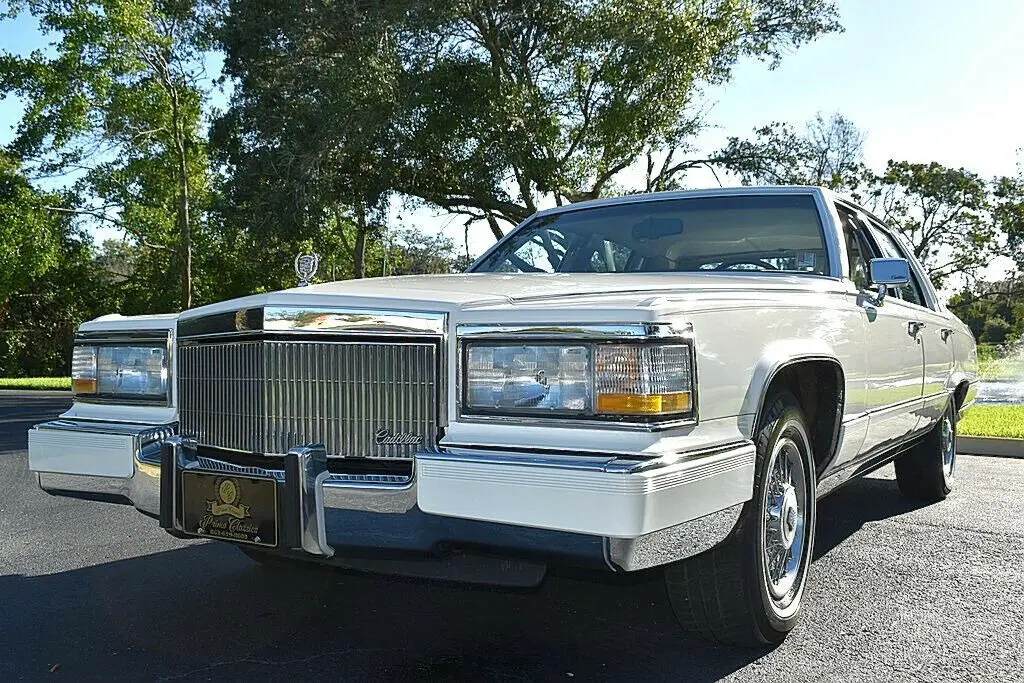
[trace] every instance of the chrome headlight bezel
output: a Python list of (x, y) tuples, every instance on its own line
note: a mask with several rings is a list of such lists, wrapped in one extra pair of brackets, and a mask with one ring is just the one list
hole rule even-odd
[[(131, 332), (81, 332), (75, 335), (73, 354), (72, 383), (73, 399), (77, 402), (166, 407), (171, 405), (172, 388), (172, 347), (170, 331), (155, 330)], [(162, 384), (157, 391), (120, 391), (108, 385), (112, 382), (117, 385), (123, 382), (123, 367), (117, 366), (125, 361), (115, 359), (118, 350), (132, 350), (144, 358), (148, 354), (153, 354), (157, 368), (151, 366), (137, 373), (136, 381), (144, 381), (149, 384), (154, 369), (159, 373)], [(107, 353), (110, 365), (119, 371), (113, 375), (104, 373), (100, 365)], [(80, 377), (88, 362), (86, 349), (91, 349), (91, 378)]]
[[(523, 325), (459, 325), (457, 340), (457, 383), (456, 398), (458, 419), (468, 422), (492, 422), (567, 426), (616, 427), (651, 431), (698, 423), (699, 396), (695, 347), (691, 325), (680, 326), (664, 323), (640, 323), (634, 324)], [(591, 403), (586, 410), (540, 411), (536, 410), (482, 409), (469, 401), (469, 350), (473, 345), (583, 347), (588, 349), (590, 396)], [(689, 406), (687, 411), (658, 414), (608, 414), (597, 411), (598, 395), (594, 388), (596, 380), (595, 359), (600, 348), (609, 346), (648, 347), (683, 347), (689, 370)]]

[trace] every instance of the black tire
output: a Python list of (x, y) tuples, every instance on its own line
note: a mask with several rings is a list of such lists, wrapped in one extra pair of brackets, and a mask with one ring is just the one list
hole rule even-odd
[[(744, 507), (734, 531), (723, 543), (708, 552), (665, 567), (665, 578), (669, 599), (676, 617), (683, 629), (708, 640), (730, 645), (764, 647), (780, 643), (797, 623), (813, 549), (816, 509), (814, 460), (805, 417), (795, 397), (786, 391), (769, 398), (766, 410), (756, 434), (756, 448), (754, 496)], [(793, 560), (792, 583), (780, 597), (773, 595), (769, 583), (779, 592), (788, 582), (774, 583), (769, 577), (766, 557), (769, 492), (778, 504), (775, 520), (786, 519), (786, 537), (791, 549), (800, 540), (799, 560)], [(780, 496), (776, 468), (779, 457), (803, 465), (803, 482)], [(788, 496), (797, 496), (796, 488), (802, 489), (802, 514), (798, 532), (788, 512), (793, 509)], [(785, 552), (784, 545), (776, 545)]]
[(928, 503), (938, 502), (945, 499), (953, 489), (956, 460), (956, 444), (957, 440), (956, 423), (957, 411), (951, 399), (942, 417), (923, 440), (906, 453), (898, 457), (894, 463), (897, 483), (901, 492), (909, 498)]

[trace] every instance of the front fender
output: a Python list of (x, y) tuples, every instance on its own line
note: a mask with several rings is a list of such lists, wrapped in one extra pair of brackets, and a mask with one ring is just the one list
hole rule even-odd
[(743, 402), (740, 430), (748, 437), (752, 439), (755, 426), (763, 410), (768, 388), (773, 380), (781, 370), (796, 363), (812, 360), (822, 360), (831, 362), (842, 368), (837, 355), (831, 345), (826, 340), (810, 338), (812, 339), (786, 339), (773, 341), (764, 348), (760, 358), (755, 365)]

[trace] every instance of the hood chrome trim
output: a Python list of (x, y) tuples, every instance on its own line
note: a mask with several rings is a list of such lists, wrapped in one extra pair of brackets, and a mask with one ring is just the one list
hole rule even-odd
[(288, 334), (330, 334), (363, 335), (397, 334), (405, 336), (444, 336), (447, 314), (437, 312), (368, 309), (349, 307), (313, 307), (268, 305), (216, 313), (178, 321), (178, 339), (185, 339), (246, 334), (257, 332)]

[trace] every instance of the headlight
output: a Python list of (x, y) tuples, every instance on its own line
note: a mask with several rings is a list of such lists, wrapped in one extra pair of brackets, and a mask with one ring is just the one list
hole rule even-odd
[(584, 346), (530, 345), (493, 345), (471, 344), (467, 346), (466, 405), (472, 410), (497, 412), (566, 413), (580, 414), (590, 412), (592, 404), (592, 386), (590, 374), (590, 349)]
[(168, 369), (166, 344), (151, 345), (105, 344), (101, 345), (79, 345), (74, 348), (72, 363), (72, 389), (76, 395), (86, 397), (135, 400), (167, 399), (168, 393)]
[(647, 343), (617, 344), (523, 344), (467, 342), (464, 346), (463, 412), (469, 414), (558, 416), (650, 421), (691, 417), (695, 415), (694, 387), (691, 346), (684, 343), (657, 344)]

